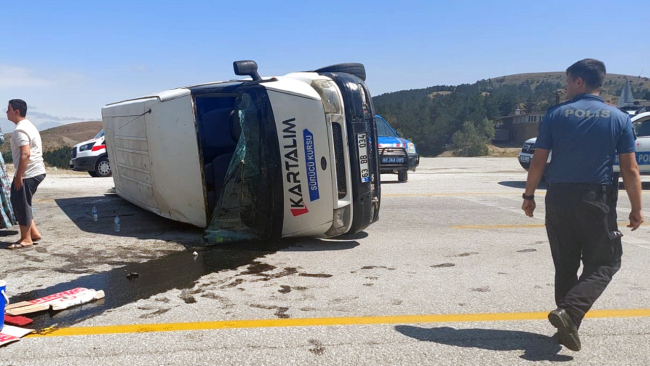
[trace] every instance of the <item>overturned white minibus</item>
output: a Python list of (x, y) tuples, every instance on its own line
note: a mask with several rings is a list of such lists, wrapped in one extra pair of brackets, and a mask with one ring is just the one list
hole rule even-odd
[(136, 205), (167, 218), (206, 228), (208, 242), (219, 242), (304, 236), (329, 237), (359, 232), (379, 218), (380, 192), (375, 115), (365, 80), (365, 70), (362, 64), (340, 64), (309, 72), (292, 73), (281, 77), (260, 78), (254, 61), (239, 61), (234, 63), (235, 74), (251, 76), (251, 80), (217, 82), (169, 90), (154, 95), (107, 105), (102, 110), (107, 147), (117, 194)]

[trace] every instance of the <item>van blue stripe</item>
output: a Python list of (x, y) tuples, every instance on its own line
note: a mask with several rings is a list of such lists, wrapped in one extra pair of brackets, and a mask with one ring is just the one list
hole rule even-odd
[(319, 188), (317, 176), (317, 172), (316, 157), (314, 143), (314, 136), (308, 129), (304, 129), (303, 132), (306, 163), (307, 179), (310, 201), (314, 201), (320, 198), (319, 192)]

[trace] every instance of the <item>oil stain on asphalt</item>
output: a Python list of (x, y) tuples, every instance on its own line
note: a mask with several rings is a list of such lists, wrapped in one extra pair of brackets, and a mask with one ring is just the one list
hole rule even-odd
[[(105, 299), (63, 311), (35, 314), (33, 327), (37, 329), (45, 328), (55, 324), (60, 327), (68, 326), (98, 315), (109, 309), (113, 309), (175, 289), (184, 290), (181, 296), (186, 303), (197, 302), (189, 291), (201, 277), (211, 273), (234, 269), (251, 264), (257, 269), (263, 268), (256, 264), (256, 260), (277, 251), (292, 246), (292, 241), (285, 242), (263, 242), (252, 244), (206, 249), (195, 259), (191, 251), (176, 252), (159, 258), (140, 263), (131, 263), (103, 272), (80, 277), (74, 280), (49, 287), (20, 294), (12, 297), (11, 302), (27, 301), (79, 287), (105, 290), (106, 295)], [(243, 282), (243, 279), (237, 279), (226, 286), (234, 287)], [(138, 273), (137, 278), (127, 278), (127, 274)], [(278, 310), (280, 316), (287, 315)]]

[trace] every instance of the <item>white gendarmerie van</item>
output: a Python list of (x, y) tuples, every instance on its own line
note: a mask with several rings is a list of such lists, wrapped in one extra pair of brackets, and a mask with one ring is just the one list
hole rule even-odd
[(252, 80), (217, 82), (170, 90), (150, 96), (107, 105), (101, 110), (117, 194), (136, 205), (167, 218), (207, 228), (209, 242), (219, 242), (304, 236), (329, 237), (359, 232), (378, 219), (380, 203), (380, 186), (375, 118), (370, 95), (365, 84), (365, 70), (362, 64), (340, 64), (309, 72), (292, 73), (281, 77), (260, 78), (254, 61), (239, 61), (234, 63), (235, 74), (251, 76)]

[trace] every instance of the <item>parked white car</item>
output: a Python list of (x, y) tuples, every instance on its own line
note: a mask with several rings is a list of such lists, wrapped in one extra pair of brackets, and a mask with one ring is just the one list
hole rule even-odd
[[(645, 112), (631, 116), (637, 138), (636, 141), (636, 156), (641, 174), (650, 174), (650, 112)], [(535, 150), (536, 138), (531, 138), (525, 142), (518, 156), (518, 160), (520, 164), (525, 170), (529, 169), (531, 160)], [(617, 156), (614, 167), (614, 172), (619, 172), (620, 168), (618, 164), (618, 156)], [(549, 155), (548, 164), (551, 160), (551, 155)]]
[(79, 143), (73, 147), (71, 152), (70, 169), (77, 171), (87, 171), (91, 177), (108, 177), (112, 174), (105, 143), (104, 130), (102, 129), (93, 139)]

